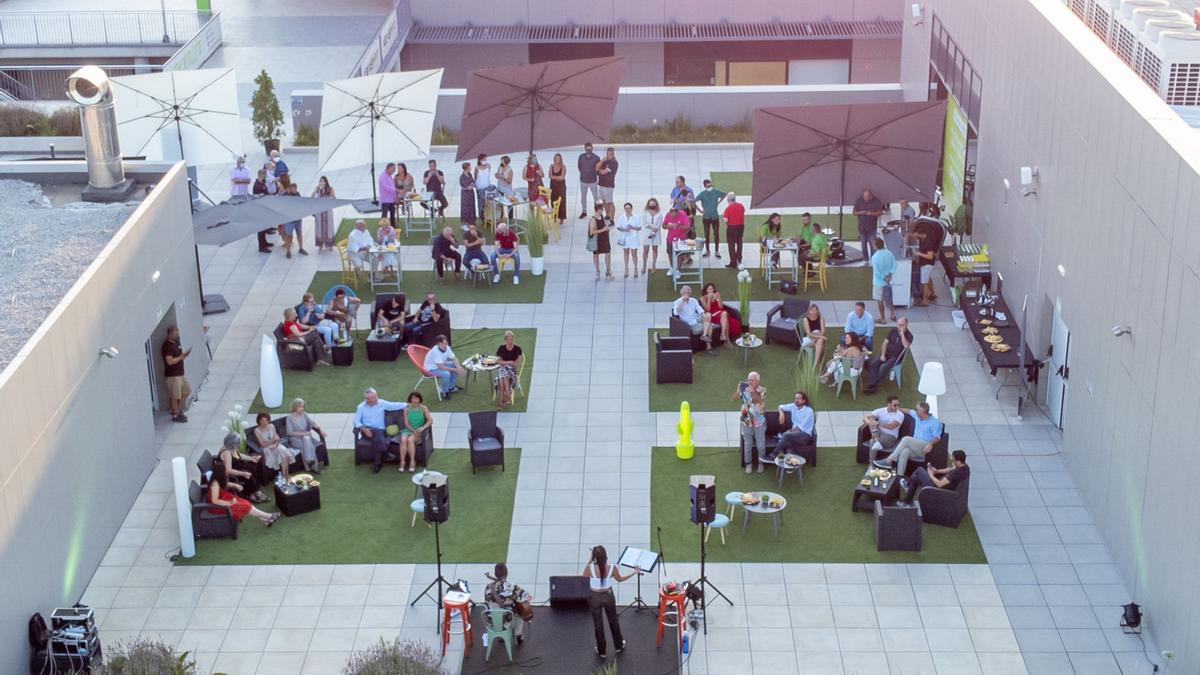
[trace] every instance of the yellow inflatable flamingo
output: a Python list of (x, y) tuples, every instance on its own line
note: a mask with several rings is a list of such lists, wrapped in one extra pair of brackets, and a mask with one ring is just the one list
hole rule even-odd
[(694, 454), (695, 446), (692, 435), (694, 428), (694, 422), (691, 417), (690, 412), (690, 404), (685, 400), (680, 407), (680, 420), (677, 426), (678, 436), (676, 446), (676, 454), (679, 459), (691, 459)]

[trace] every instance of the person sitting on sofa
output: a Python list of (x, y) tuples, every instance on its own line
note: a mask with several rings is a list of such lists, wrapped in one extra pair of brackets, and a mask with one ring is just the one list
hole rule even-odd
[(843, 336), (843, 340), (838, 346), (825, 368), (825, 372), (818, 378), (822, 384), (833, 386), (835, 382), (834, 376), (842, 367), (841, 360), (847, 358), (852, 359), (850, 374), (851, 379), (861, 372), (866, 357), (866, 353), (861, 344), (859, 335), (852, 332), (846, 332)]
[(316, 450), (318, 445), (326, 442), (326, 433), (310, 414), (306, 412), (304, 399), (296, 398), (291, 403), (290, 412), (285, 422), (286, 444), (299, 452), (306, 469), (317, 474), (321, 474), (321, 463), (317, 456)]
[(376, 390), (372, 387), (368, 387), (364, 392), (364, 400), (357, 405), (352, 427), (357, 430), (370, 442), (373, 452), (373, 473), (379, 473), (390, 442), (386, 432), (386, 412), (402, 410), (406, 409), (408, 404), (404, 402), (392, 402), (379, 398)]
[(327, 314), (324, 306), (316, 303), (313, 293), (305, 293), (302, 298), (302, 302), (296, 308), (298, 315), (298, 321), (306, 326), (314, 327), (324, 341), (327, 348), (332, 349), (335, 335), (339, 326)]
[(430, 411), (423, 403), (423, 395), (415, 391), (410, 393), (407, 400), (408, 406), (404, 411), (403, 422), (403, 427), (400, 431), (399, 443), (400, 447), (399, 472), (404, 472), (407, 464), (407, 472), (414, 472), (416, 468), (416, 445), (418, 440), (427, 428), (432, 427), (432, 419)]
[(739, 319), (731, 317), (728, 309), (724, 306), (722, 298), (714, 283), (709, 282), (704, 285), (700, 300), (702, 308), (709, 313), (711, 323), (719, 324), (727, 346), (731, 348), (735, 347), (733, 340), (737, 339), (742, 333), (742, 327)]
[(405, 315), (405, 306), (399, 294), (394, 294), (389, 299), (380, 309), (377, 316), (375, 324), (377, 328), (385, 328), (393, 332), (402, 333), (406, 330)]
[(276, 429), (271, 422), (270, 415), (266, 412), (259, 412), (256, 416), (256, 426), (251, 430), (268, 467), (281, 473), (286, 481), (290, 481), (290, 473), (289, 466), (300, 453), (300, 450), (283, 445)]
[(414, 314), (410, 318), (405, 327), (408, 334), (410, 342), (416, 342), (425, 331), (442, 320), (446, 310), (440, 304), (435, 293), (430, 292)]
[(680, 291), (680, 297), (674, 302), (672, 311), (675, 316), (689, 326), (692, 335), (698, 335), (705, 344), (706, 352), (711, 351), (712, 331), (711, 315), (703, 310), (702, 306), (692, 295), (692, 287), (684, 285)]
[(895, 468), (903, 473), (909, 458), (922, 458), (930, 453), (941, 437), (943, 426), (941, 422), (931, 414), (929, 403), (921, 401), (915, 410), (900, 408), (901, 412), (911, 416), (915, 422), (913, 435), (900, 440), (889, 455), (884, 460), (876, 460), (872, 463), (880, 468), (890, 469)]
[[(212, 476), (209, 483), (209, 489), (208, 502), (214, 506), (229, 507), (230, 512), (235, 520), (240, 521), (247, 515), (252, 516), (264, 523), (267, 527), (271, 527), (282, 514), (280, 512), (268, 513), (260, 510), (252, 505), (250, 501), (235, 495), (230, 491), (230, 486), (225, 465), (221, 463), (215, 463)], [(217, 514), (224, 514), (223, 510), (211, 509), (210, 511)]]
[(498, 259), (511, 259), (513, 263), (513, 285), (519, 285), (520, 257), (518, 249), (519, 241), (517, 232), (509, 227), (506, 223), (502, 222), (496, 225), (495, 246), (491, 258), (491, 262), (494, 272), (492, 283), (500, 283), (500, 269), (498, 263)]
[(866, 350), (870, 351), (873, 347), (874, 317), (866, 310), (864, 301), (855, 302), (855, 309), (848, 314), (844, 328), (845, 333), (856, 333)]
[[(867, 443), (871, 444), (878, 443), (883, 450), (891, 450), (899, 441), (899, 429), (903, 423), (904, 415), (899, 406), (899, 398), (895, 395), (888, 395), (885, 406), (875, 410), (864, 419), (870, 431), (872, 440)], [(874, 451), (870, 456), (874, 459)]]
[(768, 459), (778, 454), (787, 454), (798, 448), (813, 444), (815, 428), (815, 413), (811, 407), (807, 393), (802, 391), (796, 391), (792, 403), (778, 405), (779, 425), (785, 424), (785, 413), (790, 415), (791, 427), (788, 431), (781, 433), (776, 448), (768, 455)]
[[(225, 435), (222, 445), (217, 455), (217, 461), (226, 467), (228, 477), (240, 483), (240, 494), (246, 496), (252, 503), (259, 503), (267, 501), (267, 497), (261, 490), (261, 486), (258, 476), (258, 462), (263, 460), (262, 455), (250, 454), (243, 455), (240, 451), (243, 439), (237, 434), (231, 432)], [(231, 482), (231, 486), (236, 485)]]
[(327, 359), (328, 351), (316, 328), (311, 326), (306, 326), (298, 321), (298, 315), (295, 308), (289, 307), (284, 310), (282, 326), (282, 332), (285, 338), (302, 340), (307, 343), (314, 346), (319, 365), (332, 365)]
[(911, 504), (922, 487), (933, 487), (954, 490), (958, 484), (970, 477), (970, 469), (966, 462), (966, 452), (960, 449), (955, 449), (952, 454), (952, 468), (937, 468), (928, 470), (924, 467), (917, 468), (914, 472), (910, 481), (901, 477), (899, 483), (905, 491), (905, 500)]
[(338, 288), (330, 303), (325, 310), (326, 317), (333, 321), (348, 332), (352, 329), (361, 300), (353, 296), (348, 296), (344, 288)]

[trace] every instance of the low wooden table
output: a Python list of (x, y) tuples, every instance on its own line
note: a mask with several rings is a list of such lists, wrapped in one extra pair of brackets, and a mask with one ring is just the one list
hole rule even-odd
[(275, 502), (280, 512), (289, 517), (297, 516), (309, 512), (321, 509), (320, 496), (320, 486), (315, 486), (303, 488), (290, 484), (281, 485), (277, 483), (274, 486), (274, 496)]
[(865, 486), (860, 481), (870, 477), (866, 474), (876, 469), (870, 465), (867, 472), (855, 487), (852, 500), (852, 511), (866, 511), (873, 512), (874, 506), (872, 502), (881, 501), (886, 505), (893, 503), (899, 498), (899, 474), (893, 470), (889, 479), (885, 481), (879, 481), (878, 486), (873, 484)]

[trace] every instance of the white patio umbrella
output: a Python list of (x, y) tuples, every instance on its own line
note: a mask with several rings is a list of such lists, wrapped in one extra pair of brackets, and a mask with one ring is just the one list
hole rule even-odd
[(198, 70), (165, 72), (111, 78), (117, 89), (115, 101), (118, 135), (125, 153), (135, 156), (143, 155), (149, 159), (181, 159), (190, 165), (230, 163), (233, 157), (242, 154), (240, 121), (234, 69), (204, 69)]
[(325, 83), (322, 105), (319, 152), (320, 171), (327, 171), (360, 166), (369, 162), (374, 202), (378, 201), (375, 162), (377, 148), (393, 159), (414, 159), (428, 156), (443, 69), (419, 71), (384, 73)]

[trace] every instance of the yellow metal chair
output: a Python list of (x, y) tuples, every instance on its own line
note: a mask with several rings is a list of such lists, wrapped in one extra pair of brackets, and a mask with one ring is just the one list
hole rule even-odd
[(807, 291), (811, 283), (817, 286), (824, 292), (827, 288), (827, 279), (826, 275), (827, 263), (827, 251), (823, 251), (818, 261), (806, 260), (804, 266), (804, 291)]
[(355, 265), (348, 250), (348, 240), (343, 239), (335, 244), (338, 251), (341, 264), (341, 283), (346, 284), (357, 290), (358, 276), (360, 272), (359, 268)]

